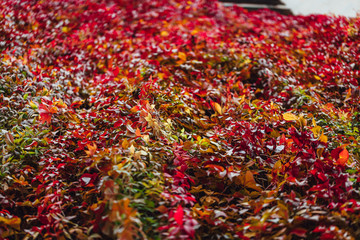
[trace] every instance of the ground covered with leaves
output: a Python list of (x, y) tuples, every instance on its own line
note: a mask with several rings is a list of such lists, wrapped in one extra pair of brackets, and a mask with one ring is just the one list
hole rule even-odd
[(307, 16), (284, 16), (268, 11), (248, 12), (239, 8), (225, 8), (213, 0), (134, 0), (71, 0), (43, 1), (3, 0), (0, 9), (0, 237), (6, 239), (326, 239), (360, 239), (360, 172), (359, 168), (360, 82), (360, 19), (319, 15)]

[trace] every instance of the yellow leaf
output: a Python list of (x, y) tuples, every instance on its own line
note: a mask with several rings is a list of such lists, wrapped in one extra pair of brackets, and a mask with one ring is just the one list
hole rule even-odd
[(243, 96), (239, 99), (239, 105), (243, 104), (245, 101), (245, 95), (241, 95)]
[(159, 73), (157, 74), (159, 79), (163, 80), (165, 76), (165, 74), (163, 73)]
[(272, 130), (271, 134), (270, 132), (270, 137), (275, 138), (279, 137), (280, 135), (280, 133), (276, 130)]
[(30, 101), (29, 105), (30, 105), (32, 109), (36, 109), (39, 107), (32, 101)]
[(186, 54), (182, 52), (179, 52), (178, 55), (179, 59), (183, 61), (184, 62), (186, 62), (187, 58), (186, 59)]
[(312, 122), (314, 127), (318, 126), (317, 125), (315, 119), (313, 117)]
[(321, 80), (321, 77), (320, 77), (316, 75), (314, 75), (314, 78), (317, 80)]
[(19, 217), (7, 218), (0, 216), (0, 223), (5, 224), (5, 225), (10, 227), (14, 229), (20, 230), (21, 219)]
[(284, 113), (283, 116), (284, 120), (289, 121), (298, 120), (299, 118), (295, 115), (291, 113), (287, 112), (289, 113)]
[(65, 112), (65, 116), (68, 117), (66, 118), (72, 122), (81, 123), (81, 121), (74, 113), (70, 112)]
[(124, 149), (127, 149), (129, 147), (129, 143), (127, 139), (125, 139), (121, 142), (123, 143), (121, 144)]
[(70, 31), (70, 28), (65, 26), (66, 27), (62, 27), (62, 32), (67, 33)]
[(142, 137), (145, 142), (148, 143), (149, 143), (150, 140), (149, 135), (143, 135)]
[(135, 148), (132, 144), (129, 149), (129, 152), (132, 156), (135, 152)]
[(192, 35), (196, 35), (199, 31), (195, 29), (193, 30), (192, 30), (190, 34)]
[(302, 127), (307, 125), (307, 120), (303, 117), (303, 113), (302, 115), (301, 113), (298, 119), (299, 122)]
[(214, 153), (213, 149), (211, 148), (209, 148), (205, 150), (200, 149), (200, 152), (203, 153)]
[(58, 108), (54, 106), (50, 108), (50, 112), (54, 114), (58, 112)]
[(321, 130), (322, 128), (320, 126), (316, 126), (311, 129), (311, 130), (316, 138), (320, 136)]
[(274, 168), (275, 172), (277, 172), (281, 171), (282, 167), (282, 163), (281, 160), (278, 160), (274, 165), (273, 170)]
[(216, 111), (221, 115), (222, 114), (222, 110), (221, 106), (217, 103), (215, 103), (214, 106)]
[(170, 35), (169, 34), (167, 31), (162, 31), (161, 34), (162, 37), (166, 37)]

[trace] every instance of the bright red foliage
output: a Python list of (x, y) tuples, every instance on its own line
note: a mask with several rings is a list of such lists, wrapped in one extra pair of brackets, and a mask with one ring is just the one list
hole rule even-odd
[(237, 7), (225, 8), (215, 0), (134, 0), (60, 0), (56, 1), (4, 0), (0, 6), (0, 228), (1, 238), (8, 239), (294, 239), (358, 239), (360, 235), (359, 119), (360, 115), (360, 19), (319, 15), (305, 16), (284, 16), (265, 10), (250, 12)]

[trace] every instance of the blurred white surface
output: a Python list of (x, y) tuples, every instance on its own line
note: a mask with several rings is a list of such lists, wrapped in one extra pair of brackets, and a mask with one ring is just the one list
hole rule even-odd
[(311, 14), (330, 14), (341, 15), (351, 17), (355, 17), (356, 13), (360, 13), (360, 0), (282, 0), (286, 5), (286, 6), (292, 10), (294, 14), (308, 15)]

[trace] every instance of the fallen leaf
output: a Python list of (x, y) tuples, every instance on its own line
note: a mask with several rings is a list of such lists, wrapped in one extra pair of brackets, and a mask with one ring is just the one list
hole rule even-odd
[(214, 104), (215, 109), (217, 112), (218, 113), (221, 115), (222, 114), (222, 110), (221, 106), (217, 103)]
[(284, 120), (289, 121), (298, 120), (299, 118), (295, 115), (291, 113), (287, 112), (289, 113), (284, 113), (283, 116)]
[(88, 150), (85, 150), (86, 154), (90, 157), (94, 155), (97, 149), (97, 145), (94, 143), (90, 144), (86, 144), (86, 145), (88, 148)]

